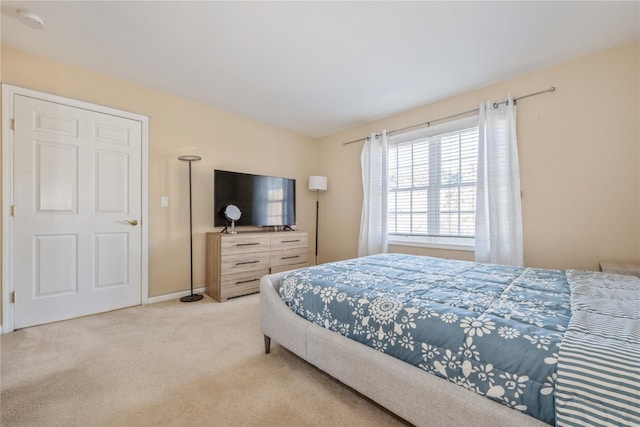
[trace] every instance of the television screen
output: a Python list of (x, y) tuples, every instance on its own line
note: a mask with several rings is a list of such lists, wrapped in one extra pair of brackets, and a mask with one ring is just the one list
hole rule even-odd
[(295, 207), (295, 179), (250, 174), (220, 170), (214, 170), (214, 226), (219, 227), (226, 226), (231, 223), (225, 218), (224, 209), (229, 205), (236, 205), (241, 211), (241, 218), (235, 222), (236, 226), (283, 226), (296, 224)]

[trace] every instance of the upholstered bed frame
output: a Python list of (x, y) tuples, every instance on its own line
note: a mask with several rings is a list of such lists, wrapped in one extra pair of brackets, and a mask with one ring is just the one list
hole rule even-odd
[(285, 273), (277, 273), (262, 277), (260, 286), (261, 312), (261, 326), (265, 339), (265, 352), (269, 353), (271, 339), (303, 359), (413, 424), (420, 426), (454, 426), (463, 425), (492, 427), (501, 426), (547, 426), (543, 422), (493, 401), (406, 363), (308, 321), (297, 315), (287, 307), (278, 294), (279, 283)]

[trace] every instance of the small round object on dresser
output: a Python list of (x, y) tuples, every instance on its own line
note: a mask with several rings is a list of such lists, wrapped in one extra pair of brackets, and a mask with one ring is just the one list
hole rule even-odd
[(239, 208), (235, 205), (230, 204), (225, 207), (224, 212), (225, 217), (230, 221), (235, 221), (239, 220), (241, 216), (241, 212)]

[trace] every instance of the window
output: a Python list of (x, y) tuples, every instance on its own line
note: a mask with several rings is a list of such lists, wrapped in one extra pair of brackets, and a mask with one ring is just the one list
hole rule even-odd
[(388, 221), (389, 243), (473, 250), (475, 230), (476, 186), (478, 146), (478, 117), (472, 117), (453, 122), (391, 137), (389, 141), (388, 170)]

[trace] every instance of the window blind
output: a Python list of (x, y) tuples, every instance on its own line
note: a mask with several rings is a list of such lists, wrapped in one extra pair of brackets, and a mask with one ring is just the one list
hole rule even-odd
[(389, 146), (388, 167), (389, 184), (388, 189), (388, 208), (389, 234), (418, 236), (473, 237), (475, 232), (475, 193), (477, 169), (478, 131), (477, 118), (460, 120), (435, 129), (429, 129), (392, 139)]

